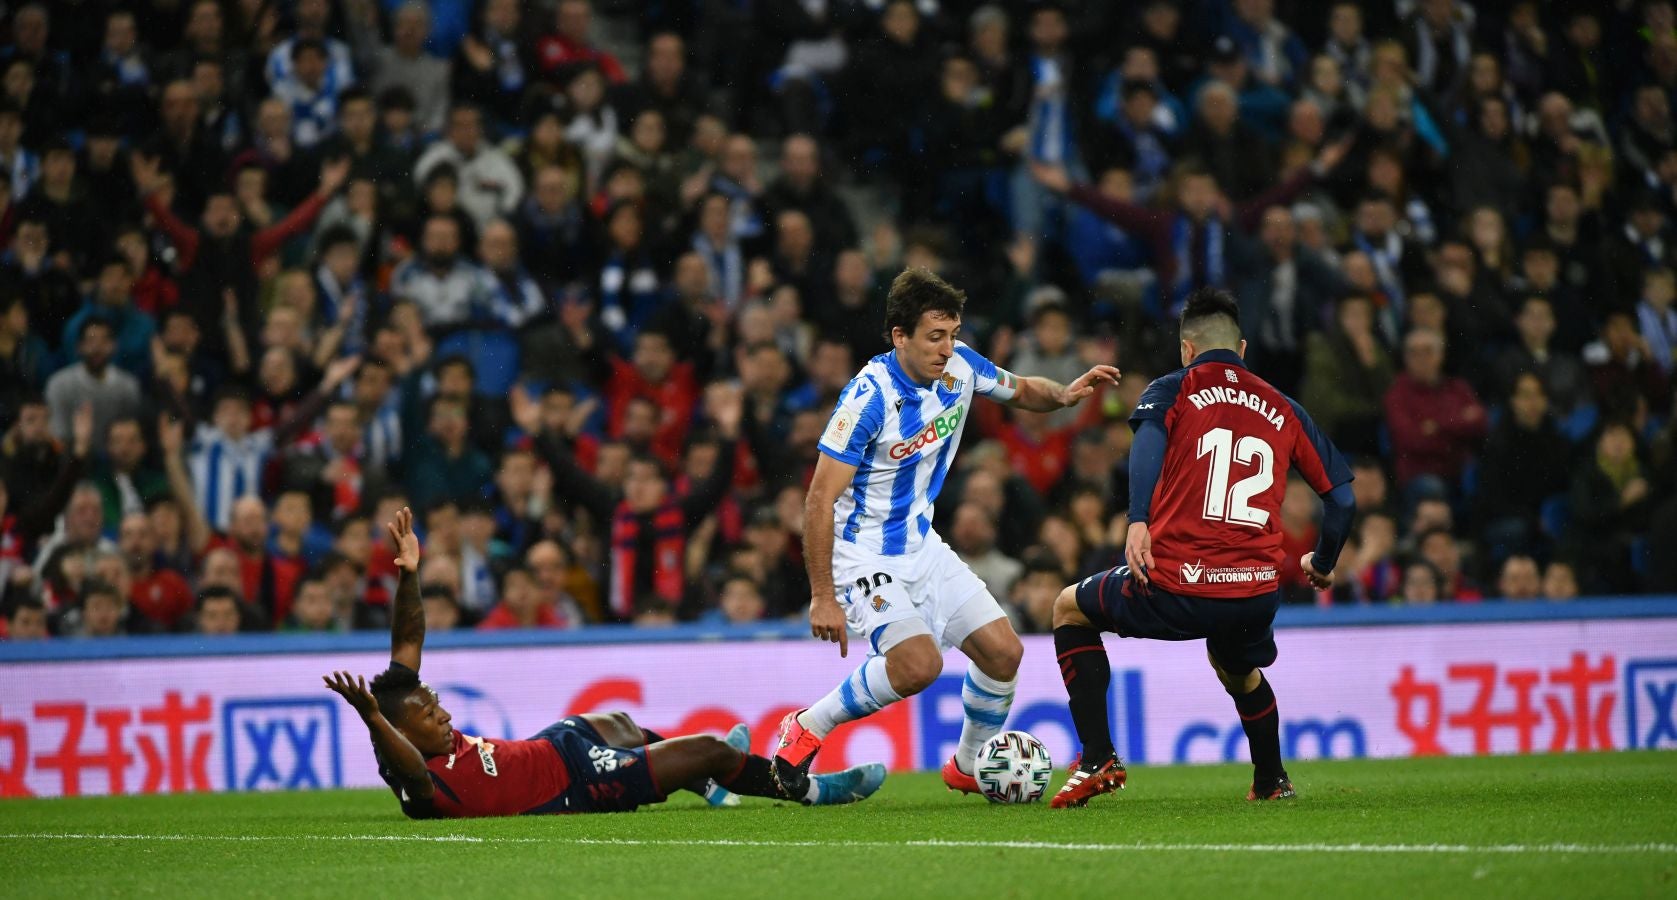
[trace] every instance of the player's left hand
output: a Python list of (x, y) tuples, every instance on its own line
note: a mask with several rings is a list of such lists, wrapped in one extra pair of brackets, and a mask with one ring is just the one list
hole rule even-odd
[(1330, 590), (1334, 586), (1335, 578), (1333, 571), (1325, 574), (1318, 571), (1314, 565), (1314, 552), (1308, 552), (1301, 557), (1301, 566), (1310, 583), (1318, 590)]
[(419, 540), (412, 527), (413, 515), (409, 507), (403, 507), (396, 514), (393, 521), (387, 524), (387, 530), (397, 554), (394, 563), (400, 568), (413, 572), (418, 570), (421, 552)]
[(1119, 369), (1110, 365), (1101, 364), (1095, 366), (1065, 387), (1060, 398), (1061, 406), (1068, 407), (1075, 406), (1084, 399), (1094, 394), (1100, 386), (1108, 384), (1116, 386), (1120, 383), (1121, 373)]
[(369, 720), (378, 713), (377, 703), (367, 686), (364, 676), (353, 676), (346, 671), (340, 671), (322, 677), (326, 687), (339, 695), (360, 714), (363, 720)]

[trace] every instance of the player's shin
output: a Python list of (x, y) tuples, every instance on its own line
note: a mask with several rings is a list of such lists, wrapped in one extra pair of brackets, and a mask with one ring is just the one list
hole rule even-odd
[(1282, 763), (1279, 735), (1279, 719), (1275, 694), (1266, 678), (1259, 671), (1259, 683), (1255, 689), (1245, 694), (1231, 693), (1247, 737), (1256, 780), (1260, 782), (1285, 778), (1286, 774)]
[(1005, 682), (992, 678), (974, 663), (969, 665), (962, 689), (964, 720), (955, 756), (957, 766), (964, 773), (973, 774), (978, 752), (987, 741), (1002, 730), (1013, 701), (1017, 678)]
[(883, 656), (873, 656), (854, 671), (843, 683), (804, 712), (799, 720), (803, 727), (823, 739), (837, 725), (868, 716), (885, 706), (902, 699), (892, 686), (887, 671), (887, 659)]
[(1053, 630), (1057, 657), (1068, 694), (1070, 711), (1082, 748), (1082, 760), (1097, 763), (1115, 754), (1108, 716), (1107, 696), (1111, 675), (1110, 663), (1098, 630), (1084, 625), (1062, 625)]

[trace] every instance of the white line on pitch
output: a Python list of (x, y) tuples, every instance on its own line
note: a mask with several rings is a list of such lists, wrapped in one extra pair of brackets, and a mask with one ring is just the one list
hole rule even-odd
[(1580, 854), (1588, 855), (1677, 854), (1677, 843), (1592, 844), (1572, 843), (1504, 844), (1232, 843), (1093, 843), (924, 839), (903, 841), (797, 841), (737, 839), (678, 839), (483, 837), (468, 835), (220, 835), (83, 833), (36, 832), (0, 834), (0, 840), (208, 842), (402, 842), (433, 843), (590, 845), (595, 846), (672, 846), (774, 848), (892, 848), (896, 847), (1065, 851), (1093, 851), (1394, 854)]

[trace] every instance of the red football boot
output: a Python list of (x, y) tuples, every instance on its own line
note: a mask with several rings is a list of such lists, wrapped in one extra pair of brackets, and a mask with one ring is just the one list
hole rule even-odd
[(772, 774), (784, 793), (790, 784), (802, 784), (807, 777), (814, 758), (821, 748), (823, 740), (800, 724), (798, 717), (804, 709), (787, 714), (779, 725), (778, 744), (773, 763)]
[(1256, 782), (1250, 787), (1246, 800), (1251, 801), (1293, 799), (1297, 797), (1296, 791), (1288, 778), (1284, 776), (1278, 779), (1267, 780), (1260, 784)]
[(950, 791), (956, 791), (973, 794), (983, 794), (974, 776), (961, 771), (953, 756), (942, 768), (942, 779)]
[(1098, 764), (1080, 762), (1050, 802), (1050, 807), (1055, 809), (1078, 808), (1085, 806), (1093, 797), (1123, 789), (1128, 773), (1115, 755)]

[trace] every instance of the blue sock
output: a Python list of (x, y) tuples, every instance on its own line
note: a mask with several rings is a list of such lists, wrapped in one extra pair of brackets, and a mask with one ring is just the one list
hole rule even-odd
[(875, 656), (870, 658), (835, 689), (803, 713), (799, 722), (818, 737), (823, 738), (837, 725), (865, 717), (902, 698), (892, 688), (887, 674), (885, 656)]
[(1005, 682), (998, 681), (985, 674), (974, 664), (969, 664), (961, 693), (964, 715), (964, 721), (955, 757), (958, 768), (969, 774), (973, 773), (977, 753), (990, 738), (1002, 731), (1013, 700), (1017, 679)]

